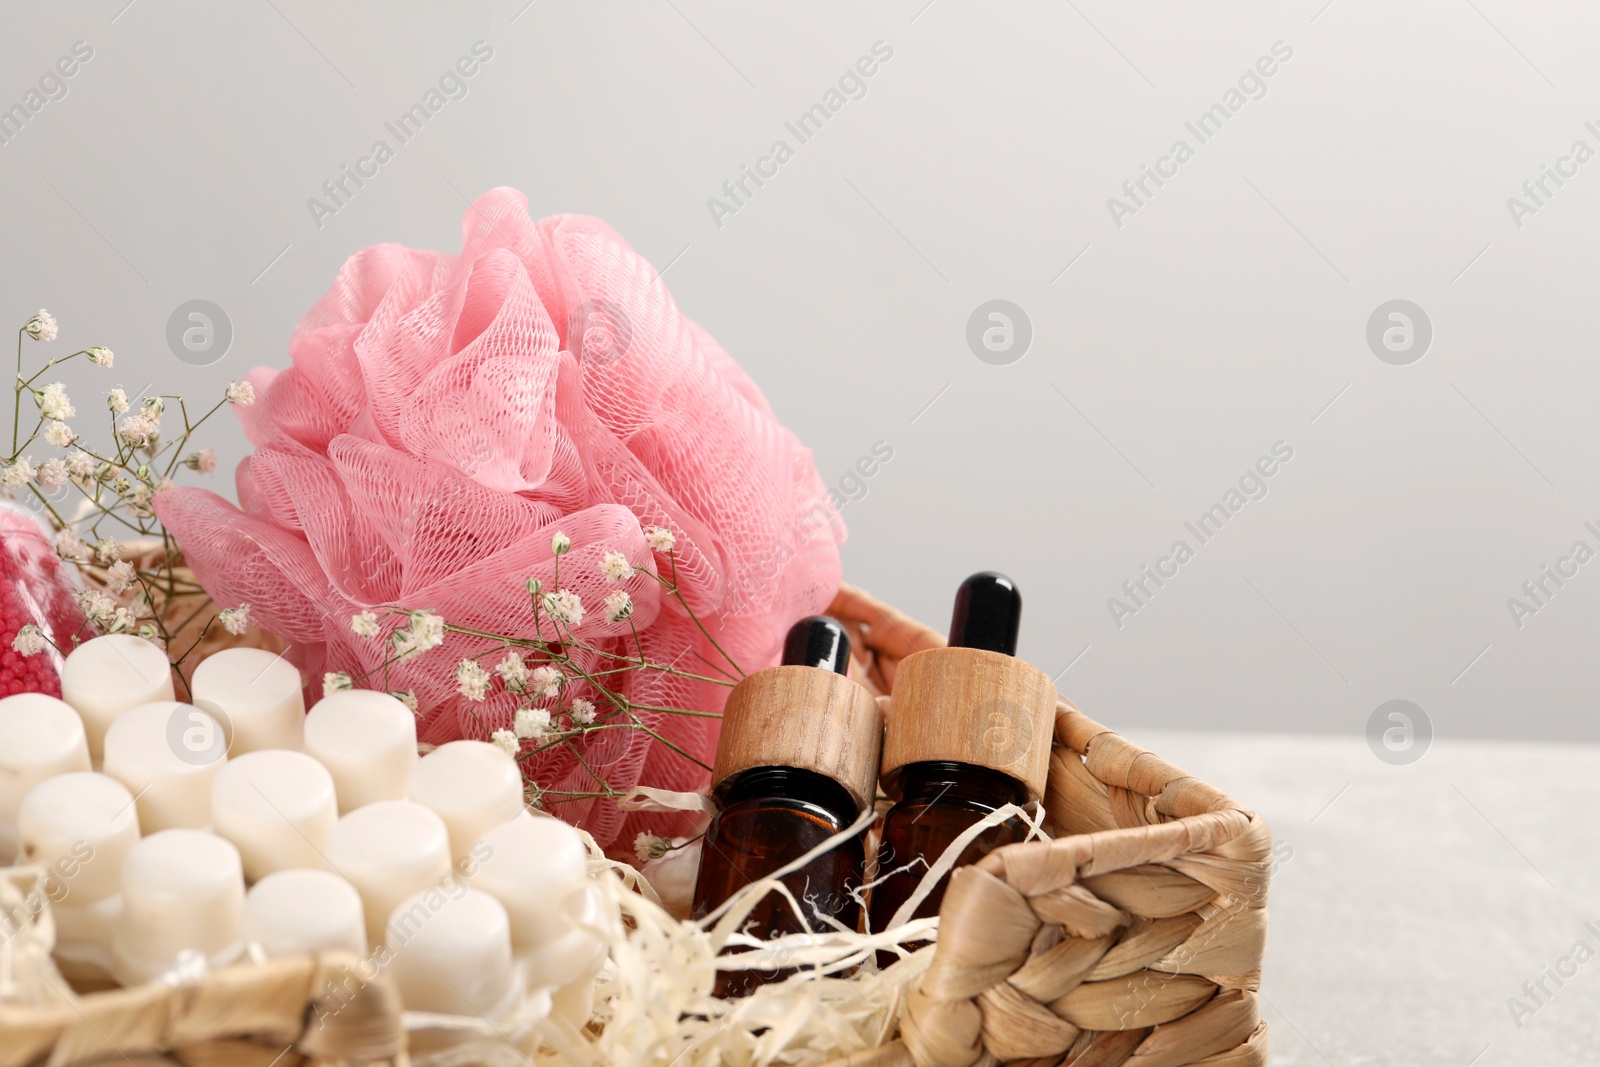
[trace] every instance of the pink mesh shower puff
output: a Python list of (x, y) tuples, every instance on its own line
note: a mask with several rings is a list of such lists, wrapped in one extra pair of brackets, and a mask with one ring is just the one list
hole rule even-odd
[[(601, 557), (616, 550), (638, 564), (652, 559), (641, 527), (658, 524), (676, 535), (676, 573), (685, 598), (717, 642), (748, 672), (773, 662), (788, 624), (825, 608), (839, 583), (843, 527), (808, 451), (776, 418), (755, 385), (705, 331), (681, 314), (653, 269), (602, 221), (575, 215), (531, 220), (524, 195), (505, 187), (485, 193), (465, 214), (460, 256), (382, 244), (357, 252), (291, 337), (290, 369), (253, 371), (258, 401), (238, 410), (255, 450), (237, 470), (238, 507), (203, 489), (169, 489), (154, 504), (208, 593), (224, 606), (250, 603), (254, 620), (291, 641), (291, 654), (317, 687), (324, 671), (365, 672), (383, 661), (383, 642), (353, 635), (351, 614), (378, 604), (432, 609), (457, 624), (531, 638), (534, 622), (524, 583), (532, 575), (553, 589), (552, 532), (563, 530), (574, 545), (560, 565), (561, 585), (580, 594), (587, 610), (576, 636), (594, 646), (632, 651), (630, 629), (604, 620)], [(579, 744), (583, 761), (561, 746), (528, 761), (529, 778), (548, 790), (597, 790), (585, 762), (619, 790), (639, 784), (677, 790), (704, 788), (707, 772), (636, 729), (589, 733)], [(372, 686), (416, 691), (421, 741), (439, 743), (510, 727), (516, 702), (502, 691), (477, 704), (456, 693), (455, 664), (484, 643), (453, 635), (443, 646), (371, 680)], [(703, 676), (726, 664), (679, 605), (646, 576), (627, 580), (646, 658)], [(686, 833), (681, 816), (627, 814), (608, 802), (587, 799), (552, 805), (552, 810), (621, 849), (640, 831)], [(727, 688), (654, 671), (634, 671), (619, 686), (635, 705), (720, 711)], [(644, 724), (707, 764), (714, 753), (718, 719), (642, 712)]]

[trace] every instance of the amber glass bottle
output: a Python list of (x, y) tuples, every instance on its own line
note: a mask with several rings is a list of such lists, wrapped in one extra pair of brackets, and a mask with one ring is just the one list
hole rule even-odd
[[(915, 890), (928, 863), (934, 862), (961, 833), (985, 816), (1007, 804), (1023, 805), (1027, 799), (1026, 786), (1009, 776), (969, 764), (946, 761), (927, 761), (906, 766), (898, 777), (900, 801), (885, 818), (878, 860), (878, 872), (890, 872), (914, 863), (910, 868), (889, 875), (872, 890), (873, 930), (883, 929)], [(982, 832), (961, 852), (957, 866), (972, 864), (995, 848), (1021, 840), (1026, 827), (1014, 818)], [(946, 887), (941, 881), (910, 917), (937, 915)]]
[[(870, 909), (870, 929), (883, 931), (920, 884), (927, 870), (965, 830), (1006, 804), (1024, 805), (1041, 798), (1047, 772), (1056, 697), (1053, 683), (1042, 671), (1014, 658), (1022, 601), (1013, 582), (1001, 574), (985, 572), (969, 577), (958, 590), (948, 646), (907, 656), (897, 671), (881, 770), (882, 789), (896, 802), (885, 816)], [(973, 863), (995, 848), (1021, 840), (1026, 826), (1015, 818), (983, 831), (961, 853), (957, 866)], [(942, 880), (907, 918), (937, 915), (947, 884)], [(892, 962), (895, 954), (880, 952), (880, 966)]]
[[(739, 889), (776, 873), (855, 822), (873, 800), (881, 742), (881, 718), (875, 701), (865, 689), (844, 677), (849, 657), (848, 637), (836, 621), (818, 615), (795, 624), (785, 644), (784, 665), (755, 673), (739, 683), (728, 697), (714, 770), (712, 796), (719, 809), (705, 835), (692, 910), (695, 918), (705, 918)], [(811, 929), (828, 929), (824, 916), (853, 929), (859, 924), (859, 908), (850, 892), (862, 885), (865, 860), (863, 838), (858, 835), (783, 876), (781, 880), (805, 910)], [(781, 895), (769, 894), (755, 906), (742, 929), (764, 940), (804, 931), (799, 918)], [(720, 996), (740, 996), (788, 971), (720, 971), (715, 991)]]

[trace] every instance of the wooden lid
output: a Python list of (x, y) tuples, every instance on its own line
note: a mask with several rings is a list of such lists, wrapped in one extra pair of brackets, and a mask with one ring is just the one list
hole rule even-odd
[(840, 783), (862, 811), (874, 801), (882, 741), (882, 716), (874, 698), (865, 688), (841, 675), (810, 666), (786, 665), (762, 670), (739, 681), (727, 698), (712, 777), (713, 787), (737, 773), (756, 767), (787, 766), (813, 771)]
[(894, 790), (894, 773), (907, 764), (930, 761), (954, 761), (991, 768), (1015, 778), (1027, 787), (1031, 801), (1042, 798), (1047, 778), (1057, 696), (1053, 682), (1042, 670), (1014, 657), (976, 648), (936, 648), (913, 653), (900, 662), (895, 676), (881, 771), (886, 790)]

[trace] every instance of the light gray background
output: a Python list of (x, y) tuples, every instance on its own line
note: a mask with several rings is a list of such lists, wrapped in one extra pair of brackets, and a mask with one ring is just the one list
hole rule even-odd
[[(1593, 307), (1600, 160), (1591, 161), (1518, 229), (1505, 202), (1600, 122), (1600, 8), (1492, 0), (1236, 4), (956, 3), (752, 5), (706, 0), (424, 5), (266, 0), (109, 3), (6, 5), (0, 43), (0, 106), (10, 106), (78, 39), (95, 57), (0, 153), (0, 293), (10, 323), (45, 305), (62, 319), (62, 345), (109, 344), (120, 384), (209, 396), (257, 363), (284, 363), (289, 332), (356, 248), (383, 240), (455, 251), (467, 200), (500, 183), (524, 189), (536, 211), (601, 215), (661, 269), (678, 302), (741, 360), (835, 485), (881, 440), (895, 453), (846, 507), (848, 577), (917, 616), (942, 625), (956, 581), (991, 566), (1016, 576), (1028, 601), (1023, 650), (1086, 710), (1260, 807), (1295, 856), (1279, 873), (1265, 995), (1278, 1064), (1592, 1063), (1596, 963), (1519, 1031), (1506, 1005), (1595, 922), (1595, 749), (1495, 745), (1468, 738), (1598, 740), (1600, 562), (1590, 564), (1519, 630), (1505, 602), (1600, 520)], [(320, 230), (305, 203), (482, 38), (495, 58)], [(1280, 439), (1295, 458), (1120, 630), (1105, 604)], [(717, 227), (706, 204), (880, 39), (894, 58), (735, 215)], [(167, 315), (196, 297), (223, 305), (236, 329), (232, 351), (214, 367), (188, 368), (166, 349)], [(1440, 746), (1410, 769), (1372, 759), (1364, 732), (1375, 707), (1401, 697), (1426, 709)], [(1424, 359), (1406, 367), (1380, 362), (1364, 340), (1370, 313), (1393, 298), (1422, 305), (1436, 335)], [(993, 298), (1025, 308), (1034, 340), (1021, 361), (993, 367), (967, 348), (968, 316)], [(1214, 139), (1199, 146), (1185, 128), (1280, 39), (1294, 55)], [(1197, 154), (1119, 229), (1105, 202), (1183, 136)], [(1325, 741), (1172, 734), (1160, 728), (1337, 734)], [(85, 411), (108, 377), (87, 367), (66, 376)], [(225, 471), (244, 453), (232, 426), (216, 436)]]
[[(9, 322), (45, 305), (61, 318), (64, 344), (112, 346), (120, 384), (210, 395), (257, 363), (284, 363), (289, 332), (356, 248), (383, 240), (455, 251), (466, 200), (499, 183), (525, 190), (537, 215), (567, 211), (601, 215), (665, 273), (677, 301), (741, 360), (835, 485), (881, 439), (895, 454), (846, 508), (848, 577), (917, 616), (943, 625), (954, 583), (984, 566), (1012, 573), (1028, 601), (1023, 651), (1089, 712), (1112, 724), (1360, 734), (1375, 706), (1402, 697), (1426, 709), (1439, 736), (1595, 740), (1600, 563), (1590, 564), (1519, 630), (1505, 603), (1520, 587), (1600, 521), (1592, 299), (1600, 160), (1590, 162), (1518, 229), (1505, 200), (1572, 145), (1600, 115), (1600, 9), (1481, 0), (1417, 3), (1108, 4), (812, 3), (779, 7), (694, 0), (425, 5), (113, 0), (105, 4), (6, 4), (0, 103), (9, 107), (78, 39), (95, 55), (0, 153), (0, 288)], [(1295, 457), (1143, 610), (1117, 627), (1106, 603), (1280, 439)], [(495, 50), (482, 72), (320, 229), (305, 204), (481, 38)], [(194, 297), (224, 306), (236, 331), (231, 352), (213, 367), (190, 369), (166, 350), (167, 315)], [(1369, 313), (1395, 297), (1421, 304), (1436, 334), (1424, 359), (1406, 367), (1380, 362), (1363, 339)], [(1031, 350), (1007, 367), (980, 362), (964, 340), (969, 314), (995, 297), (1017, 302), (1032, 320)], [(801, 146), (784, 129), (880, 39), (894, 54), (820, 134)], [(1294, 50), (1266, 87), (1203, 146), (1184, 129), (1280, 39)], [(1182, 136), (1197, 154), (1119, 229), (1105, 202)], [(783, 136), (796, 157), (719, 228), (706, 202)], [(245, 444), (231, 424), (215, 435), (227, 477)], [(67, 379), (82, 396), (107, 384), (86, 367)]]

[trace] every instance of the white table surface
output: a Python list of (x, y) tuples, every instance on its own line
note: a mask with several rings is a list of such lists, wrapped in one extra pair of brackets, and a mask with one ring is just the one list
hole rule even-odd
[[(1578, 1065), (1600, 1065), (1600, 935), (1600, 897), (1600, 746), (1439, 741), (1415, 764), (1394, 767), (1377, 760), (1362, 738), (1209, 734), (1128, 730), (1126, 736), (1259, 811), (1291, 852), (1271, 884), (1269, 941), (1262, 991), (1275, 1067)], [(1538, 1007), (1521, 988), (1569, 954), (1580, 939), (1597, 953), (1560, 986), (1546, 978), (1551, 995)], [(1538, 1010), (1513, 1021), (1511, 997)]]

